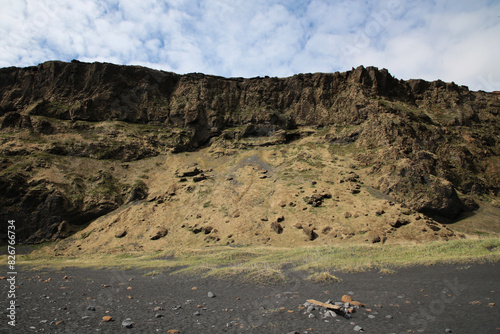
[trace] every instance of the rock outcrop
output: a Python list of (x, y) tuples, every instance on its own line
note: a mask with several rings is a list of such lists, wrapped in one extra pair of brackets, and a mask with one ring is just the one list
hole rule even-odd
[[(397, 80), (384, 69), (359, 67), (343, 73), (298, 74), (287, 78), (225, 78), (194, 73), (182, 75), (135, 66), (120, 66), (111, 64), (51, 61), (33, 67), (0, 69), (0, 151), (1, 225), (11, 218), (21, 221), (19, 241), (40, 241), (54, 237), (62, 220), (74, 224), (84, 224), (127, 203), (144, 199), (147, 195), (147, 186), (120, 184), (111, 174), (90, 172), (98, 179), (85, 179), (69, 173), (70, 183), (32, 179), (36, 172), (54, 165), (53, 157), (72, 157), (89, 158), (94, 161), (135, 161), (165, 153), (193, 151), (210, 145), (227, 149), (284, 144), (306, 135), (316, 135), (333, 147), (354, 147), (351, 152), (361, 166), (370, 166), (375, 188), (412, 209), (446, 222), (453, 221), (461, 211), (475, 208), (474, 196), (498, 196), (500, 181), (500, 100), (496, 94), (470, 91), (467, 87), (441, 81)], [(321, 200), (313, 198), (311, 205), (320, 205)], [(352, 193), (359, 193), (359, 185)]]

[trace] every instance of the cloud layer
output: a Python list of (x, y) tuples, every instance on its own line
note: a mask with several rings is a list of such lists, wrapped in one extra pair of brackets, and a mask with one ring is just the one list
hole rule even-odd
[(62, 60), (101, 61), (122, 64), (135, 64), (179, 73), (196, 72), (226, 76), (254, 77), (266, 75), (282, 77), (305, 72), (326, 72), (343, 71), (361, 65), (387, 68), (396, 77), (405, 79), (414, 78), (451, 81), (487, 91), (500, 90), (500, 16), (500, 3), (496, 1), (435, 1), (385, 0), (379, 1), (355, 0), (252, 0), (216, 0), (212, 1), (190, 0), (71, 0), (0, 0), (0, 67), (13, 66), (27, 66), (54, 59)]

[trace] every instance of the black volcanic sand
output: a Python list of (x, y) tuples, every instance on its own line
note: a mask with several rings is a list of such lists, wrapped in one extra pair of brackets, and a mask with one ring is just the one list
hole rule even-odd
[[(289, 272), (290, 280), (288, 284), (263, 286), (237, 281), (174, 275), (164, 272), (157, 276), (146, 276), (151, 270), (126, 270), (106, 269), (96, 270), (73, 268), (37, 271), (26, 268), (19, 269), (17, 287), (17, 324), (15, 328), (8, 325), (6, 311), (0, 322), (0, 333), (30, 333), (34, 332), (55, 333), (166, 333), (174, 328), (182, 333), (318, 333), (355, 333), (354, 326), (360, 326), (367, 333), (447, 333), (500, 333), (500, 264), (472, 264), (467, 265), (445, 265), (399, 269), (393, 275), (382, 275), (377, 272), (339, 273), (342, 283), (318, 284), (305, 281), (303, 273)], [(348, 319), (341, 317), (322, 319), (317, 310), (312, 312), (316, 317), (310, 318), (299, 308), (308, 299), (339, 301), (344, 293), (367, 305)], [(8, 281), (2, 280), (1, 286), (4, 306), (7, 306)], [(121, 322), (130, 317), (134, 328), (123, 328)], [(104, 322), (101, 317), (110, 315), (114, 321)], [(213, 298), (208, 298), (208, 292), (215, 294)], [(95, 311), (87, 310), (94, 306)]]

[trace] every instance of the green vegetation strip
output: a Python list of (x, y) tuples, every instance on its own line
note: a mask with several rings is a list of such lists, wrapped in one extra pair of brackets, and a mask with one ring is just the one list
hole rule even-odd
[(490, 238), (488, 239), (468, 239), (423, 243), (413, 243), (389, 245), (349, 245), (290, 248), (282, 248), (247, 246), (243, 247), (213, 247), (201, 249), (171, 249), (154, 253), (97, 254), (78, 257), (44, 256), (43, 248), (31, 254), (19, 256), (18, 264), (35, 269), (74, 267), (136, 269), (155, 269), (155, 271), (168, 270), (180, 275), (201, 275), (207, 277), (228, 278), (235, 277), (258, 283), (278, 283), (287, 281), (287, 272), (292, 271), (306, 272), (310, 280), (315, 282), (322, 281), (342, 281), (330, 272), (356, 272), (370, 270), (378, 270), (382, 273), (389, 274), (402, 267), (423, 265), (496, 262), (500, 260), (500, 238)]

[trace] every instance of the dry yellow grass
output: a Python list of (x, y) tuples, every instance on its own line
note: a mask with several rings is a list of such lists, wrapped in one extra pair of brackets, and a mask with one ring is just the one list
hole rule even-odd
[(185, 249), (179, 248), (151, 253), (95, 254), (83, 257), (73, 256), (47, 256), (42, 252), (19, 256), (18, 265), (40, 269), (47, 267), (58, 268), (75, 266), (96, 268), (109, 267), (149, 269), (153, 267), (155, 271), (170, 270), (182, 275), (198, 275), (223, 278), (236, 277), (258, 283), (278, 283), (286, 281), (290, 272), (309, 273), (303, 277), (315, 281), (336, 281), (332, 272), (344, 272), (374, 270), (389, 274), (398, 268), (417, 265), (454, 264), (477, 262), (496, 262), (500, 260), (500, 238), (484, 239), (461, 239), (446, 242), (442, 241), (430, 242), (425, 244), (405, 243), (390, 245), (353, 245), (302, 247), (292, 248), (252, 246), (242, 247), (214, 246), (201, 249)]
[[(358, 168), (349, 154), (339, 156), (314, 136), (289, 144), (235, 151), (224, 149), (215, 153), (212, 147), (195, 152), (176, 154), (163, 154), (157, 157), (126, 163), (130, 167), (124, 168), (120, 162), (98, 162), (106, 169), (113, 170), (114, 178), (129, 185), (140, 179), (150, 188), (147, 200), (124, 206), (96, 220), (75, 235), (56, 244), (44, 254), (79, 256), (100, 253), (156, 252), (176, 247), (183, 249), (217, 245), (290, 247), (339, 245), (346, 244), (370, 244), (374, 242), (389, 244), (405, 241), (425, 242), (460, 237), (443, 227), (437, 232), (427, 228), (421, 214), (403, 211), (401, 205), (391, 203), (381, 194), (369, 187), (371, 180), (367, 169)], [(97, 168), (96, 161), (91, 159), (62, 159), (60, 164), (42, 172), (38, 177), (63, 182), (59, 168), (71, 169), (77, 175)], [(208, 179), (195, 183), (191, 178), (181, 183), (175, 172), (195, 165), (204, 171)], [(307, 203), (306, 199), (319, 194), (330, 194), (318, 208)], [(168, 235), (158, 240), (150, 240), (159, 228), (168, 228)], [(391, 226), (401, 216), (409, 223), (396, 229)], [(281, 217), (279, 233), (271, 226)], [(359, 181), (347, 181), (357, 173)], [(115, 236), (123, 231), (127, 232), (123, 239)], [(360, 187), (360, 193), (352, 194), (354, 187)], [(201, 230), (210, 232), (194, 233)]]

